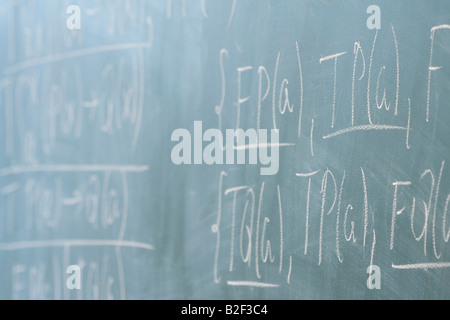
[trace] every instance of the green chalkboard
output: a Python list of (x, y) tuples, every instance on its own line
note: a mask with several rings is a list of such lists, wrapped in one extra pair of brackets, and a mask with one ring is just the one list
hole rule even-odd
[(0, 299), (450, 299), (450, 263), (450, 138), (450, 3), (445, 0), (426, 1), (296, 0), (100, 0), (96, 1), (0, 0)]

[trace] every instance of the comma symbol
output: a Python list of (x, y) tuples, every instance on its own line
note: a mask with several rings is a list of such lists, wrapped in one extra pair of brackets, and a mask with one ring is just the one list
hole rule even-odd
[(367, 8), (367, 14), (371, 14), (367, 20), (366, 24), (368, 29), (377, 29), (377, 30), (381, 29), (381, 12), (380, 7), (375, 5), (372, 5)]
[(67, 7), (66, 13), (69, 15), (66, 21), (67, 28), (70, 30), (76, 30), (74, 29), (80, 30), (81, 28), (81, 11), (79, 6), (75, 5), (71, 5)]

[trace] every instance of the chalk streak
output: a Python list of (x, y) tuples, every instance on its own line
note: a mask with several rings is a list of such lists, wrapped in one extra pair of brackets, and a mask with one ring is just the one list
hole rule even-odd
[(394, 39), (396, 54), (396, 91), (395, 110), (395, 115), (399, 114), (398, 113), (399, 97), (399, 93), (400, 85), (399, 87), (400, 77), (400, 64), (399, 59), (400, 61), (399, 55), (399, 51), (397, 38), (395, 30), (392, 24), (391, 25), (392, 31)]
[(437, 30), (442, 29), (450, 29), (450, 25), (444, 24), (436, 26), (435, 26), (431, 28), (431, 32), (433, 33)]
[(334, 59), (347, 53), (346, 51), (344, 52), (343, 52), (327, 56), (320, 58), (319, 61), (321, 63), (328, 60)]
[(11, 184), (6, 186), (1, 189), (0, 190), (0, 194), (2, 195), (6, 195), (16, 191), (20, 188), (20, 184), (18, 183), (13, 183)]
[(17, 64), (11, 66), (5, 69), (4, 73), (8, 75), (14, 74), (29, 68), (32, 68), (36, 66), (45, 64), (58, 62), (70, 59), (101, 53), (118, 51), (151, 47), (151, 43), (123, 43), (125, 44), (109, 45), (101, 46), (97, 47), (78, 50), (73, 51), (66, 53), (57, 54), (44, 57), (35, 58), (27, 60)]
[(224, 194), (227, 195), (230, 193), (235, 192), (237, 192), (241, 190), (249, 188), (246, 186), (239, 186), (237, 187), (230, 188), (225, 190)]
[(423, 269), (433, 269), (450, 268), (450, 263), (444, 262), (440, 263), (426, 263), (408, 264), (400, 265), (392, 264), (392, 268), (397, 269), (404, 270)]
[(71, 206), (76, 205), (82, 202), (82, 198), (80, 197), (77, 197), (73, 198), (66, 198), (61, 201), (62, 204), (64, 205)]
[(364, 236), (363, 245), (365, 248), (366, 242), (367, 233), (368, 221), (368, 215), (369, 211), (368, 200), (367, 185), (366, 180), (365, 173), (362, 167), (361, 168), (361, 172), (363, 185), (364, 197)]
[(246, 286), (250, 287), (269, 288), (275, 288), (280, 286), (277, 284), (266, 283), (262, 282), (244, 281), (227, 281), (227, 284), (231, 286)]
[(372, 125), (373, 123), (371, 117), (370, 107), (371, 107), (370, 102), (370, 98), (371, 78), (371, 74), (373, 58), (374, 52), (378, 34), (378, 29), (375, 34), (373, 43), (372, 48), (369, 65), (368, 77), (367, 90), (367, 110), (369, 123)]
[(34, 249), (56, 247), (90, 247), (94, 246), (105, 247), (109, 246), (116, 247), (126, 247), (150, 250), (154, 250), (154, 246), (146, 243), (133, 241), (109, 240), (95, 240), (75, 239), (70, 240), (50, 240), (32, 241), (12, 242), (8, 243), (6, 242), (0, 243), (0, 251), (10, 251), (30, 249)]
[(299, 119), (298, 134), (298, 138), (302, 137), (301, 136), (301, 126), (302, 122), (303, 106), (303, 78), (301, 62), (299, 49), (298, 44), (298, 42), (296, 42), (297, 55), (298, 61), (299, 70), (300, 80), (300, 104)]
[(357, 131), (379, 131), (400, 130), (407, 130), (407, 128), (406, 127), (387, 125), (358, 125), (360, 126), (355, 126), (336, 131), (327, 135), (323, 136), (324, 140), (344, 134)]
[(121, 249), (120, 247), (116, 247), (116, 257), (118, 269), (119, 278), (120, 298), (121, 300), (125, 300), (126, 298), (126, 293), (125, 276), (123, 266), (123, 262), (120, 250)]
[(319, 172), (321, 170), (319, 170), (309, 173), (297, 173), (296, 176), (299, 177), (309, 177), (313, 176)]
[(289, 269), (287, 279), (287, 283), (290, 284), (290, 281), (292, 269), (292, 256), (290, 256), (289, 263)]
[(373, 240), (372, 245), (371, 256), (370, 265), (373, 265), (374, 261), (374, 257), (376, 245), (376, 232), (374, 228), (373, 231)]
[(233, 0), (233, 2), (230, 15), (229, 18), (227, 26), (227, 29), (230, 28), (231, 24), (233, 20), (234, 15), (236, 7), (236, 4), (237, 0)]
[(138, 106), (136, 122), (132, 144), (132, 150), (134, 151), (136, 147), (138, 141), (139, 135), (141, 128), (143, 115), (144, 105), (145, 81), (145, 70), (144, 53), (142, 47), (138, 53), (139, 65), (139, 69), (138, 74), (139, 72), (138, 93)]
[(41, 165), (21, 166), (20, 165), (0, 169), (0, 176), (5, 176), (26, 173), (61, 172), (126, 172), (144, 172), (149, 170), (149, 166), (122, 165)]
[(314, 156), (314, 146), (313, 142), (314, 128), (314, 119), (312, 119), (311, 129), (310, 134), (310, 151), (313, 158)]
[(279, 272), (280, 274), (282, 270), (283, 258), (283, 218), (282, 214), (281, 195), (280, 187), (281, 186), (277, 185), (278, 197), (279, 206), (280, 224), (280, 259)]

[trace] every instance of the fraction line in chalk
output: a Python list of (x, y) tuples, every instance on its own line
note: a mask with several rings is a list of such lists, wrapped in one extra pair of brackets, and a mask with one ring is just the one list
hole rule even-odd
[(136, 172), (144, 172), (150, 169), (148, 166), (126, 165), (32, 165), (30, 166), (13, 166), (0, 169), (0, 176), (4, 176), (25, 173), (33, 173), (46, 172), (50, 173), (57, 172)]
[(5, 74), (10, 75), (21, 71), (30, 68), (40, 65), (44, 64), (53, 63), (75, 58), (101, 53), (118, 51), (125, 50), (144, 48), (150, 48), (151, 44), (147, 42), (142, 43), (127, 43), (121, 44), (100, 46), (96, 47), (77, 50), (65, 53), (58, 54), (26, 60), (17, 64), (11, 66), (5, 69)]
[(435, 263), (424, 263), (410, 264), (406, 264), (400, 265), (392, 264), (392, 268), (397, 269), (404, 270), (423, 269), (433, 269), (450, 268), (450, 263), (448, 262), (439, 262)]
[(150, 244), (146, 243), (133, 241), (115, 240), (98, 240), (76, 239), (69, 240), (44, 240), (24, 241), (20, 242), (0, 243), (0, 251), (12, 251), (19, 250), (34, 249), (56, 247), (125, 247), (149, 250), (154, 250), (154, 246)]
[(227, 285), (234, 286), (246, 286), (251, 287), (270, 288), (275, 288), (280, 286), (277, 284), (268, 283), (252, 281), (227, 281)]
[(408, 130), (408, 128), (399, 126), (385, 125), (358, 125), (360, 126), (355, 126), (336, 131), (327, 135), (323, 136), (323, 139), (327, 139), (338, 136), (344, 134), (357, 131), (383, 131), (404, 130)]

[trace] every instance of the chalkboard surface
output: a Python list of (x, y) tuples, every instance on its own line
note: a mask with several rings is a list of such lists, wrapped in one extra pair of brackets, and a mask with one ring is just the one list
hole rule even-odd
[(101, 0), (95, 1), (1, 0), (0, 9), (0, 298), (7, 299), (450, 299), (450, 125), (450, 3), (446, 0), (425, 1), (201, 0)]

